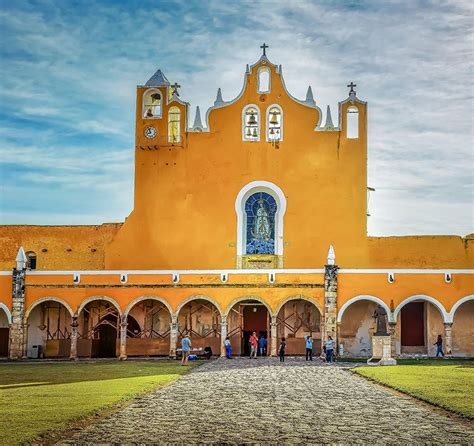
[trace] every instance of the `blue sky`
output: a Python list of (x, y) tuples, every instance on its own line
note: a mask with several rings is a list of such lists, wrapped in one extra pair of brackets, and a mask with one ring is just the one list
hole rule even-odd
[(0, 109), (0, 223), (16, 224), (94, 224), (124, 220), (132, 208), (135, 89), (160, 67), (170, 80), (182, 84), (181, 97), (205, 111), (213, 103), (218, 86), (222, 88), (224, 100), (230, 100), (239, 93), (246, 64), (258, 60), (261, 42), (269, 43), (268, 56), (273, 63), (282, 64), (286, 85), (293, 95), (302, 98), (311, 84), (316, 102), (324, 111), (329, 103), (336, 123), (337, 102), (347, 97), (346, 83), (355, 80), (359, 97), (369, 103), (369, 185), (377, 189), (370, 200), (369, 234), (377, 235), (432, 234), (467, 234), (473, 232), (474, 192), (473, 8), (470, 1), (412, 1), (408, 2), (348, 1), (167, 1), (20, 1), (0, 3), (1, 56)]

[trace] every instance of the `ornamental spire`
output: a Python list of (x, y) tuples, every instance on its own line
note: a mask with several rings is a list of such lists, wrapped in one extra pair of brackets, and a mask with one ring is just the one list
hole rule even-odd
[(27, 263), (28, 260), (23, 247), (21, 246), (20, 245), (16, 258), (16, 269), (19, 271), (25, 270)]
[(194, 130), (202, 130), (203, 128), (202, 120), (201, 119), (200, 108), (198, 105), (196, 108), (196, 113), (194, 122), (193, 127)]
[(331, 112), (329, 104), (327, 107), (326, 120), (324, 127), (324, 128), (329, 129), (335, 128), (332, 120)]
[(306, 96), (305, 103), (309, 105), (315, 105), (315, 101), (313, 95), (311, 86), (309, 86), (307, 90)]
[(216, 99), (214, 103), (214, 106), (216, 106), (224, 104), (223, 98), (222, 97), (221, 88), (218, 88), (217, 95)]

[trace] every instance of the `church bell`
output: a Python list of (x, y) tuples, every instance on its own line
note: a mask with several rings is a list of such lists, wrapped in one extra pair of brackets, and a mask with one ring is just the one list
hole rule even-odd
[(257, 123), (256, 118), (254, 112), (251, 112), (250, 115), (248, 122), (248, 125), (256, 125)]
[(274, 110), (274, 111), (271, 112), (270, 124), (277, 126), (278, 124), (278, 112)]
[(255, 129), (254, 127), (252, 135), (253, 137), (257, 137), (258, 136), (257, 131), (256, 127)]

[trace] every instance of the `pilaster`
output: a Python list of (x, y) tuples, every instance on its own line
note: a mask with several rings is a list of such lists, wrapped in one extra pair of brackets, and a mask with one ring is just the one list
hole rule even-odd
[(12, 322), (10, 328), (10, 342), (9, 355), (10, 359), (20, 359), (26, 355), (26, 350), (25, 346), (26, 342), (27, 326), (24, 322), (25, 308), (25, 282), (26, 270), (14, 268), (12, 275)]
[(446, 356), (451, 356), (452, 354), (452, 323), (444, 323), (445, 344), (445, 352), (444, 352)]
[(397, 322), (389, 322), (388, 325), (388, 329), (391, 339), (391, 351), (392, 357), (396, 356), (398, 355), (397, 348), (398, 343), (397, 332)]
[(178, 329), (177, 316), (172, 316), (172, 320), (170, 324), (170, 351), (169, 356), (172, 358), (176, 358), (176, 354), (178, 335)]
[(276, 315), (271, 317), (270, 329), (271, 335), (270, 333), (271, 339), (271, 350), (270, 352), (271, 356), (277, 356), (277, 346), (278, 342), (277, 335), (277, 319)]
[(120, 354), (119, 359), (122, 360), (126, 360), (127, 358), (127, 352), (126, 348), (127, 338), (127, 328), (128, 324), (127, 319), (127, 315), (123, 315), (121, 316), (120, 329)]
[(324, 320), (322, 335), (323, 342), (328, 338), (326, 337), (331, 336), (335, 342), (335, 348), (337, 348), (338, 341), (337, 336), (337, 291), (338, 285), (337, 280), (339, 267), (336, 265), (325, 265), (325, 291)]
[(72, 360), (76, 360), (77, 358), (77, 351), (78, 329), (78, 317), (73, 315), (71, 325), (71, 334), (70, 341), (71, 339), (70, 358)]
[(220, 354), (221, 358), (226, 356), (225, 344), (225, 340), (227, 336), (227, 332), (228, 328), (227, 320), (225, 316), (221, 316), (221, 343)]

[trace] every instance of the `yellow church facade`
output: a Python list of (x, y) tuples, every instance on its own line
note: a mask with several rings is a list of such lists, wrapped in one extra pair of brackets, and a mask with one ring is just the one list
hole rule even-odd
[(194, 347), (211, 346), (214, 353), (223, 354), (223, 340), (228, 336), (235, 354), (247, 354), (249, 336), (253, 331), (268, 339), (268, 354), (276, 354), (278, 338), (286, 336), (288, 354), (303, 354), (305, 334), (315, 337), (315, 353), (320, 353), (323, 340), (332, 335), (341, 357), (370, 357), (375, 323), (373, 312), (380, 304), (387, 312), (393, 355), (434, 355), (437, 334), (443, 335), (445, 353), (456, 356), (474, 356), (474, 236), (367, 237), (367, 102), (360, 101), (351, 82), (349, 96), (340, 102), (335, 125), (328, 107), (324, 118), (309, 88), (305, 100), (296, 99), (286, 90), (281, 67), (269, 61), (265, 52), (255, 64), (246, 67), (241, 94), (225, 102), (219, 89), (215, 103), (202, 119), (199, 109), (191, 125), (189, 104), (180, 97), (178, 84), (172, 85), (159, 69), (145, 85), (137, 86), (134, 209), (123, 223), (94, 226), (0, 226), (0, 355), (12, 358), (38, 357), (88, 357), (175, 356), (181, 336), (189, 333)]

